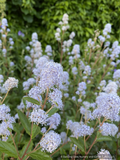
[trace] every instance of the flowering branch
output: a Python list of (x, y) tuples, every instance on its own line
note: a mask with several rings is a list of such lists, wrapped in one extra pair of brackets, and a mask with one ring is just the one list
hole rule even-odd
[(13, 141), (14, 145), (18, 155), (19, 160), (21, 160), (18, 150), (13, 137), (11, 131), (10, 133), (11, 137)]
[(31, 142), (32, 138), (32, 133), (33, 123), (32, 121), (31, 130), (30, 139), (26, 149), (21, 159), (22, 160), (26, 154), (27, 151)]
[(43, 109), (45, 105), (48, 98), (49, 87), (48, 89), (47, 87), (47, 91), (45, 100), (43, 106), (42, 104), (42, 109)]

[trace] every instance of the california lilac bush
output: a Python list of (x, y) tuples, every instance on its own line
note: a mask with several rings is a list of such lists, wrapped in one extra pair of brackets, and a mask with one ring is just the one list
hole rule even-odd
[[(90, 156), (94, 159), (102, 160), (103, 159), (117, 159), (120, 155), (119, 151), (120, 147), (120, 99), (119, 95), (120, 77), (119, 61), (120, 47), (117, 40), (111, 44), (111, 39), (110, 35), (111, 31), (111, 24), (106, 24), (102, 32), (95, 30), (93, 38), (88, 39), (83, 53), (80, 50), (80, 44), (74, 44), (75, 32), (69, 33), (69, 18), (67, 14), (64, 14), (62, 20), (58, 24), (55, 35), (56, 42), (58, 46), (57, 50), (48, 44), (44, 50), (42, 47), (41, 42), (39, 42), (37, 33), (33, 33), (31, 40), (24, 49), (25, 53), (23, 58), (25, 62), (23, 72), (30, 74), (23, 78), (21, 90), (23, 88), (24, 95), (19, 105), (15, 109), (15, 114), (10, 109), (8, 105), (7, 96), (10, 95), (12, 100), (11, 90), (15, 87), (19, 86), (19, 80), (14, 77), (14, 63), (12, 61), (12, 53), (11, 49), (15, 46), (12, 38), (7, 39), (8, 27), (7, 21), (4, 17), (2, 21), (1, 34), (1, 60), (8, 68), (5, 70), (1, 62), (0, 89), (1, 93), (0, 102), (0, 153), (1, 159), (17, 159), (21, 160), (34, 159), (42, 160), (59, 159), (74, 159), (76, 158), (85, 160), (86, 159), (91, 159)], [(54, 60), (54, 54), (59, 52), (57, 63)]]

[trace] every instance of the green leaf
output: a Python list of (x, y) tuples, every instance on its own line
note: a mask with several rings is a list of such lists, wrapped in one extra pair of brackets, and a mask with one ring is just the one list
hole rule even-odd
[(65, 159), (67, 160), (69, 160), (69, 158), (67, 158), (67, 154), (63, 148), (60, 148), (60, 153), (61, 155), (62, 160), (64, 160), (64, 158), (62, 158), (62, 156), (66, 155), (65, 156)]
[(29, 23), (32, 23), (33, 21), (33, 16), (29, 14), (26, 15), (25, 16), (24, 14), (23, 19)]
[(40, 151), (36, 151), (32, 153), (28, 154), (28, 155), (34, 159), (39, 160), (52, 160), (52, 158), (48, 155), (46, 153), (42, 152), (39, 150)]
[(22, 0), (12, 0), (12, 3), (15, 5), (21, 5), (22, 4)]
[(17, 110), (18, 114), (19, 117), (22, 124), (22, 125), (28, 134), (30, 135), (31, 131), (31, 127), (30, 122), (29, 122), (27, 117), (26, 117), (24, 113), (19, 110)]
[(70, 149), (71, 142), (69, 142), (62, 147), (65, 151)]
[[(17, 133), (14, 139), (17, 146), (20, 142), (19, 142), (21, 135), (20, 133), (19, 133)], [(22, 139), (22, 138), (21, 137), (21, 139)]]
[(23, 129), (23, 128), (22, 124), (15, 123), (11, 124), (13, 125), (13, 130), (18, 133), (20, 133)]
[(100, 136), (102, 137), (98, 137), (96, 140), (97, 142), (108, 141), (112, 141), (112, 138), (109, 136)]
[(24, 106), (26, 106), (26, 102), (24, 98), (23, 101)]
[(53, 108), (48, 112), (48, 116), (50, 117), (51, 116), (59, 110), (59, 109), (55, 107)]
[[(27, 142), (23, 147), (21, 151), (20, 152), (20, 157), (22, 157), (27, 147), (29, 142)], [(30, 152), (32, 150), (33, 142), (31, 140), (31, 142), (26, 153)], [(27, 158), (27, 154), (23, 159), (24, 160)]]
[(76, 114), (75, 109), (73, 108), (70, 109), (72, 110), (74, 117)]
[(40, 127), (38, 127), (38, 126), (34, 124), (32, 130), (32, 139), (36, 137), (40, 132)]
[(117, 160), (120, 160), (120, 157), (118, 157)]
[(21, 8), (21, 10), (26, 16), (29, 12), (30, 11), (26, 8)]
[(71, 141), (76, 145), (77, 145), (77, 146), (82, 152), (86, 152), (84, 150), (84, 144), (82, 139), (82, 141), (73, 137), (70, 137)]
[(12, 144), (13, 142), (12, 138), (9, 134), (7, 141), (8, 143)]
[(18, 133), (20, 132), (19, 127), (21, 127), (17, 124), (15, 123), (11, 124), (13, 125), (13, 130)]
[(15, 148), (12, 144), (8, 143), (9, 142), (0, 141), (0, 151), (3, 153), (5, 153), (12, 157), (17, 158), (18, 158), (17, 152)]
[(112, 138), (109, 136), (103, 136), (98, 130), (97, 135), (97, 137), (96, 142), (107, 141), (112, 141)]
[(40, 105), (40, 102), (35, 99), (34, 99), (30, 97), (23, 97), (23, 99), (28, 101), (29, 102), (30, 102), (34, 104)]

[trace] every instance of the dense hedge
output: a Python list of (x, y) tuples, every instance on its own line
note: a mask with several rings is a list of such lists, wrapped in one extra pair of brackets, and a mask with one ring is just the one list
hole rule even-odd
[(69, 15), (69, 21), (72, 27), (68, 30), (70, 31), (74, 31), (76, 34), (76, 43), (82, 44), (82, 46), (86, 40), (90, 37), (91, 37), (95, 29), (102, 29), (106, 23), (110, 23), (114, 25), (112, 26), (114, 34), (113, 40), (117, 39), (118, 40), (120, 41), (120, 17), (119, 19), (120, 11), (120, 1), (114, 0), (80, 0), (24, 0), (7, 0), (6, 3), (7, 3), (6, 10), (7, 18), (12, 29), (12, 30), (17, 33), (22, 27), (22, 32), (26, 34), (28, 39), (29, 38), (30, 38), (32, 32), (37, 32), (41, 42), (45, 44), (48, 43), (53, 45), (54, 43), (53, 39), (55, 30), (54, 30), (58, 25), (57, 23), (60, 21), (63, 14), (66, 13)]

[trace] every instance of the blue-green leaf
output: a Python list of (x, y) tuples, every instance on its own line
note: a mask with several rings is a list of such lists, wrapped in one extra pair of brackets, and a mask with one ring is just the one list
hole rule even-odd
[(102, 137), (98, 137), (96, 140), (97, 142), (108, 141), (112, 141), (112, 138), (109, 136), (100, 136)]
[(30, 135), (31, 131), (31, 126), (29, 121), (28, 120), (28, 119), (24, 113), (19, 110), (17, 110), (18, 114), (19, 117), (22, 124), (22, 125), (28, 134)]
[(34, 124), (32, 130), (32, 139), (34, 139), (40, 132), (40, 127)]
[(40, 105), (40, 102), (33, 98), (29, 97), (23, 97), (23, 99), (28, 101), (29, 102), (30, 102), (34, 104)]
[(79, 141), (81, 140), (74, 138), (76, 137), (70, 137), (71, 141), (76, 145), (77, 145), (77, 146), (82, 152), (86, 152), (84, 150), (84, 145), (83, 141)]
[(46, 153), (42, 152), (39, 150), (37, 151), (36, 151), (32, 153), (28, 154), (28, 155), (34, 159), (39, 160), (52, 160), (52, 158), (48, 155)]
[(12, 144), (8, 143), (9, 142), (0, 141), (0, 151), (3, 153), (5, 153), (12, 157), (17, 158), (18, 158), (17, 152), (15, 148)]
[(59, 109), (55, 107), (51, 109), (48, 113), (49, 117), (51, 116), (59, 110)]

